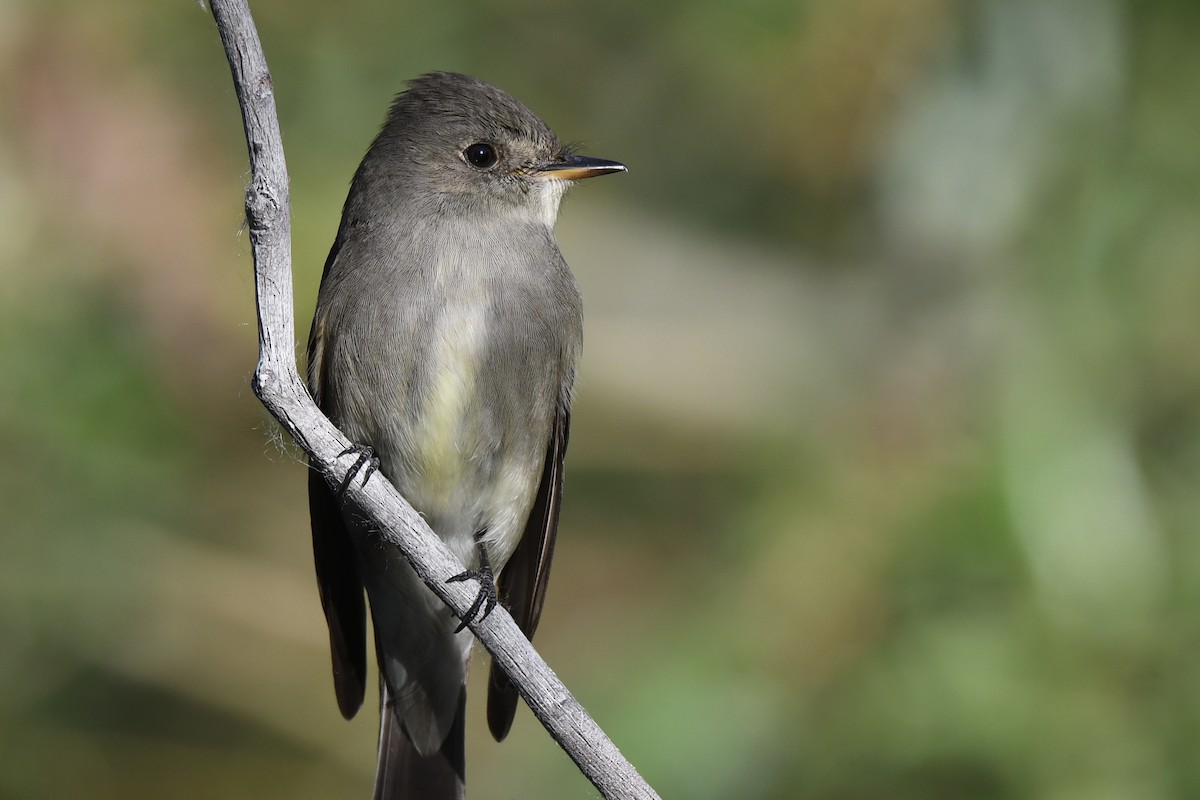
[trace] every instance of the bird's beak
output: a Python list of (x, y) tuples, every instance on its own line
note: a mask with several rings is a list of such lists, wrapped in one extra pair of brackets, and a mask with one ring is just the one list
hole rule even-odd
[(619, 162), (598, 158), (574, 155), (564, 158), (561, 162), (549, 164), (541, 167), (537, 171), (539, 176), (548, 180), (573, 181), (615, 173), (627, 171), (626, 166)]

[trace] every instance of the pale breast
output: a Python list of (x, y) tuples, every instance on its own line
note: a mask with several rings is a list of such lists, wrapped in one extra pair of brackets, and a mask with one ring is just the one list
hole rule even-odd
[(543, 326), (529, 324), (528, 305), (493, 285), (461, 281), (445, 289), (429, 330), (430, 337), (414, 370), (422, 378), (413, 406), (406, 415), (403, 491), (445, 540), (462, 540), (484, 530), (496, 560), (503, 564), (518, 538), (541, 477), (547, 440), (561, 383), (561, 348), (554, 333)]
[(425, 385), (418, 394), (420, 401), (410, 414), (412, 428), (407, 438), (412, 450), (406, 454), (411, 482), (425, 513), (444, 516), (480, 494), (481, 483), (490, 483), (486, 467), (503, 437), (503, 430), (488, 430), (484, 411), (489, 402), (481, 373), (482, 361), (488, 350), (488, 327), (489, 307), (485, 297), (459, 297), (446, 303), (430, 330), (431, 342), (424, 354), (426, 361), (421, 370)]
[(340, 315), (339, 338), (331, 355), (340, 362), (335, 388), (340, 424), (350, 437), (374, 447), (381, 460), (381, 469), (460, 557), (469, 557), (474, 533), (485, 530), (493, 553), (501, 563), (515, 545), (539, 484), (554, 414), (572, 372), (580, 334), (577, 290), (551, 239), (542, 232), (523, 240), (494, 238), (472, 229), (453, 238), (443, 234), (429, 247), (412, 248), (434, 255), (425, 265), (396, 266), (391, 291), (379, 291), (380, 284), (358, 284), (351, 300), (330, 310)]

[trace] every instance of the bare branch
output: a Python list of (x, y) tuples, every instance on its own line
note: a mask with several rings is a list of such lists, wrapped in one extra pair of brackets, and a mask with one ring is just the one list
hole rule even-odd
[[(246, 211), (254, 260), (260, 354), (253, 381), (253, 390), (270, 412), (322, 469), (331, 485), (339, 485), (353, 466), (355, 457), (338, 458), (351, 444), (320, 411), (307, 392), (296, 367), (290, 255), (290, 206), (288, 182), (270, 75), (246, 0), (209, 0), (230, 66), (247, 139), (252, 176), (247, 192)], [(499, 606), (485, 620), (470, 622), (469, 627), (512, 681), (544, 726), (607, 800), (652, 800), (658, 797), (532, 647), (506, 610)], [(375, 524), (386, 541), (398, 548), (433, 592), (462, 617), (473, 602), (477, 591), (466, 583), (447, 583), (447, 579), (465, 569), (385, 478), (377, 474), (364, 485), (356, 479), (345, 494)]]

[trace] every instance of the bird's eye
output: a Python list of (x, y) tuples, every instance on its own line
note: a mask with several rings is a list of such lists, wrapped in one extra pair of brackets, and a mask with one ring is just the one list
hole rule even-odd
[(478, 169), (486, 169), (494, 165), (499, 159), (493, 146), (484, 142), (478, 142), (468, 146), (463, 152), (463, 157), (469, 164)]

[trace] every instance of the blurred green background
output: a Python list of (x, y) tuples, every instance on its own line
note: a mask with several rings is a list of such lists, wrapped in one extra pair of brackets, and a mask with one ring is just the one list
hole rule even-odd
[[(1049, 800), (1200, 797), (1200, 6), (1192, 0), (780, 0), (600, 3), (256, 0), (253, 5), (275, 81), (293, 184), (298, 329), (303, 337), (349, 178), (403, 80), (433, 68), (466, 71), (506, 87), (587, 152), (628, 162), (630, 174), (575, 188), (560, 215), (560, 241), (585, 290), (587, 333), (559, 549), (539, 649), (664, 798), (1045, 798)], [(247, 388), (256, 354), (248, 239), (239, 231), (246, 164), (238, 111), (211, 17), (190, 2), (0, 0), (0, 508), (0, 798), (366, 798), (374, 761), (374, 708), (347, 724), (337, 715), (311, 562), (302, 464)], [(486, 737), (478, 663), (469, 722), (469, 784), (474, 798), (589, 798), (597, 795), (525, 710), (503, 746)]]

